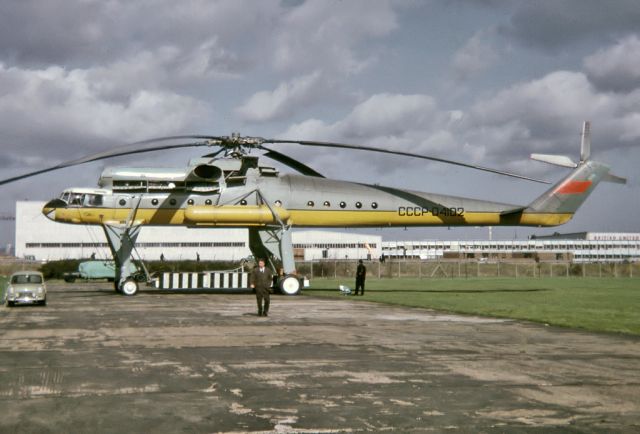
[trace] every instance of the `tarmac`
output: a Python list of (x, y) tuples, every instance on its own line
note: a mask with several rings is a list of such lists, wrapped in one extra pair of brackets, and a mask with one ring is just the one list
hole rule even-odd
[(117, 296), (108, 283), (70, 284), (50, 282), (47, 307), (0, 308), (0, 433), (353, 433), (366, 432), (573, 433), (640, 433), (640, 337), (592, 333), (524, 322), (450, 314), (366, 302), (366, 296), (326, 299), (307, 294), (295, 297), (273, 296), (269, 318), (257, 317), (253, 294), (165, 293), (149, 290), (134, 297)]

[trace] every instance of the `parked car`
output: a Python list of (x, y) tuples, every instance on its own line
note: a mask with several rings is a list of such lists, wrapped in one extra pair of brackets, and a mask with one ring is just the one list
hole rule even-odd
[(47, 292), (43, 274), (37, 271), (20, 271), (11, 275), (5, 293), (5, 301), (7, 306), (11, 307), (17, 304), (37, 304), (46, 305), (46, 300)]

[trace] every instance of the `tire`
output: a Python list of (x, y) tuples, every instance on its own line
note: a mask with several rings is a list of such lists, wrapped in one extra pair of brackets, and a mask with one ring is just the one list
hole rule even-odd
[(64, 278), (65, 282), (70, 283), (74, 283), (75, 281), (75, 277), (69, 276), (67, 276)]
[(43, 306), (47, 306), (47, 302), (46, 298), (39, 303)]
[(7, 301), (6, 303), (7, 307), (14, 307), (14, 302), (12, 301)]
[(301, 287), (300, 281), (297, 276), (291, 275), (287, 275), (280, 280), (278, 286), (282, 294), (291, 296), (299, 294)]
[(129, 278), (121, 285), (120, 290), (121, 293), (126, 296), (133, 296), (137, 294), (138, 290), (139, 289), (138, 284), (135, 279)]

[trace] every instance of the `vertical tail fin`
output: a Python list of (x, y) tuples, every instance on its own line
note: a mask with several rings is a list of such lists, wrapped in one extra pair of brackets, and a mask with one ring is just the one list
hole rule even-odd
[(573, 168), (572, 172), (532, 202), (527, 208), (525, 212), (574, 214), (595, 188), (599, 182), (603, 181), (607, 182), (626, 183), (626, 180), (609, 173), (610, 168), (604, 164), (590, 160), (591, 149), (590, 130), (590, 124), (587, 120), (583, 125), (580, 162), (575, 164), (568, 156), (537, 154), (532, 154), (531, 158), (540, 161), (560, 166)]

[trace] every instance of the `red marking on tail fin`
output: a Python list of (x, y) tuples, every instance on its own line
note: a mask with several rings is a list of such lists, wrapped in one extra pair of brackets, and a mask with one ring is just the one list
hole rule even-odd
[(566, 194), (582, 194), (592, 185), (592, 181), (582, 181), (570, 180), (557, 188), (555, 193)]

